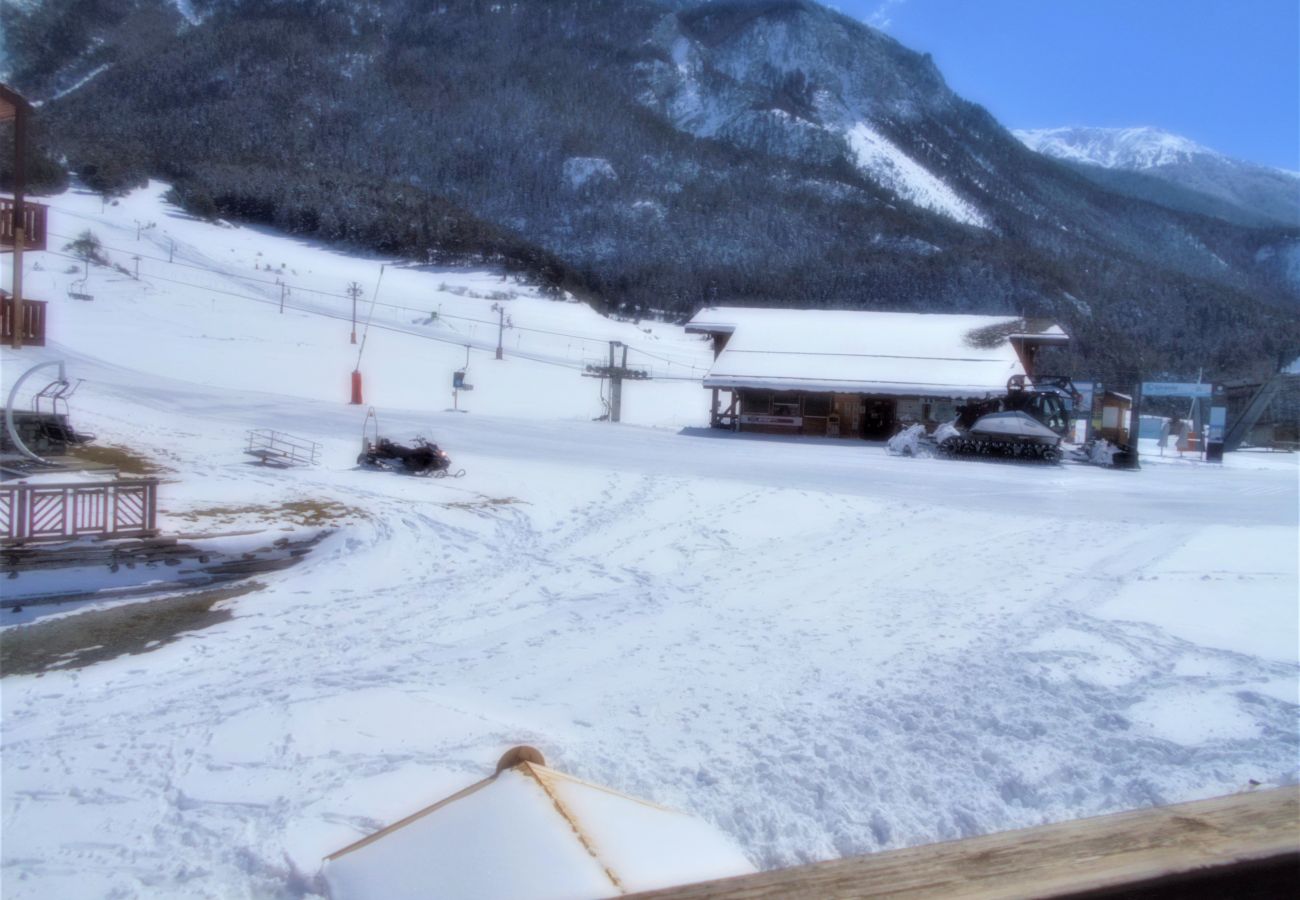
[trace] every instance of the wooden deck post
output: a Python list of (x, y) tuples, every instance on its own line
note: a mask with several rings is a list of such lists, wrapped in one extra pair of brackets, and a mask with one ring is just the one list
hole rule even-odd
[(25, 174), (26, 125), (27, 111), (25, 102), (14, 102), (14, 179), (13, 228), (14, 238), (12, 288), (12, 347), (19, 350), (22, 346), (25, 321), (22, 289), (23, 253), (26, 235), (24, 204)]

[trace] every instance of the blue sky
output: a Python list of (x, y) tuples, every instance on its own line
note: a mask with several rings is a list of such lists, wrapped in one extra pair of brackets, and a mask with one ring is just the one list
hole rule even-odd
[(1300, 168), (1300, 0), (831, 0), (826, 4), (880, 28), (914, 50), (930, 53), (948, 82), (960, 94), (985, 106), (1009, 128), (1030, 128), (1069, 125), (1129, 126), (1148, 125), (1167, 129), (1234, 157), (1295, 170)]

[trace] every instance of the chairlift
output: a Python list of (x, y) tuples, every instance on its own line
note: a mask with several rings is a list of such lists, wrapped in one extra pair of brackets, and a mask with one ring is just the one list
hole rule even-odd
[[(95, 435), (75, 430), (70, 423), (68, 399), (74, 394), (84, 380), (79, 378), (75, 383), (67, 379), (64, 361), (41, 362), (29, 369), (15, 381), (10, 391), (4, 412), (6, 434), (13, 447), (22, 456), (38, 464), (49, 464), (48, 460), (34, 452), (24, 441), (17, 427), (14, 404), (23, 383), (39, 369), (58, 366), (58, 377), (35, 394), (31, 402), (36, 431), (34, 433), (38, 443), (44, 442), (59, 448), (84, 444), (95, 440)], [(42, 407), (48, 401), (48, 410)], [(34, 432), (28, 432), (29, 440)]]
[(51, 382), (34, 395), (31, 402), (32, 408), (38, 415), (42, 412), (41, 403), (43, 399), (50, 401), (50, 414), (59, 415), (59, 403), (63, 403), (63, 414), (67, 415), (69, 411), (68, 400), (78, 389), (85, 379), (77, 379), (74, 384), (62, 377)]
[(70, 299), (85, 301), (94, 301), (94, 295), (85, 291), (88, 280), (88, 275), (71, 283), (67, 290), (67, 294)]
[[(75, 430), (70, 423), (70, 410), (68, 399), (74, 395), (84, 381), (79, 378), (74, 383), (63, 377), (61, 371), (59, 378), (49, 383), (32, 397), (31, 406), (41, 424), (41, 429), (46, 438), (56, 442), (74, 446), (92, 442), (96, 435)], [(42, 400), (47, 400), (49, 404), (48, 411), (42, 409)]]

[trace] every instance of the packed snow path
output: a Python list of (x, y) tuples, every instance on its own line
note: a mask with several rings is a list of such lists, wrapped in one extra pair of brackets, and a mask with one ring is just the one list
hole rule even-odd
[[(1297, 469), (1293, 459), (1234, 455), (1225, 467), (1151, 463), (1138, 473), (894, 458), (856, 442), (773, 440), (674, 428), (589, 423), (594, 384), (565, 369), (543, 380), (535, 363), (474, 359), (480, 389), (470, 415), (443, 412), (445, 392), (402, 374), (459, 364), (413, 336), (390, 335), (368, 365), (386, 433), (400, 439), (421, 432), (442, 444), (468, 476), (447, 482), (355, 470), (363, 411), (329, 401), (353, 357), (341, 334), (263, 307), (231, 307), (202, 320), (208, 299), (161, 293), (125, 277), (99, 285), (93, 304), (52, 303), (50, 319), (62, 337), (44, 351), (4, 355), (4, 381), (37, 360), (65, 357), (84, 384), (74, 408), (77, 424), (166, 464), (161, 525), (169, 531), (257, 523), (286, 502), (324, 502), (342, 513), (337, 531), (297, 568), (262, 577), (263, 589), (223, 603), (234, 617), (139, 655), (3, 680), (3, 893), (5, 897), (310, 897), (322, 855), (484, 776), (506, 746), (533, 743), (557, 769), (703, 816), (731, 834), (761, 867), (853, 854), (1297, 780)], [(279, 472), (251, 465), (241, 453), (245, 428), (277, 427), (325, 444), (320, 468)], [(695, 386), (631, 384), (625, 404), (661, 425), (699, 422), (708, 394)], [(326, 386), (302, 375), (318, 356), (338, 370)], [(213, 255), (227, 231), (187, 222)], [(291, 261), (303, 270), (326, 251), (299, 247)], [(78, 275), (43, 269), (56, 287)]]

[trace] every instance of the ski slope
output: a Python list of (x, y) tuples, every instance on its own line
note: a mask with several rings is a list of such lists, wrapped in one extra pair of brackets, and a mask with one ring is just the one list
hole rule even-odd
[[(557, 770), (703, 817), (729, 834), (761, 868), (869, 852), (1297, 780), (1297, 468), (1293, 456), (1234, 454), (1223, 467), (1154, 459), (1139, 472), (900, 459), (856, 442), (754, 438), (707, 430), (707, 394), (689, 375), (708, 367), (708, 345), (668, 324), (615, 322), (487, 272), (421, 269), (305, 243), (261, 230), (196, 222), (164, 204), (157, 184), (109, 206), (76, 191), (50, 199), (52, 232), (94, 231), (126, 270), (141, 254), (140, 279), (92, 266), (88, 303), (67, 298), (73, 262), (51, 253), (26, 256), (28, 293), (49, 300), (50, 347), (3, 354), (5, 384), (33, 362), (62, 357), (84, 383), (73, 404), (77, 424), (166, 465), (160, 524), (168, 531), (282, 529), (281, 503), (330, 503), (337, 530), (297, 568), (258, 577), (262, 588), (220, 603), (232, 616), (151, 650), (78, 668), (2, 677), (3, 853), (0, 882), (5, 897), (316, 897), (321, 857), (485, 776), (507, 746), (534, 744)], [(345, 402), (358, 348), (348, 343), (350, 302), (338, 295), (353, 279), (378, 298), (360, 367), (385, 435), (436, 439), (469, 474), (458, 480), (417, 480), (354, 469), (364, 411)], [(662, 379), (627, 386), (624, 425), (602, 423), (599, 384), (580, 369), (620, 339)], [(281, 472), (248, 464), (241, 452), (245, 428), (276, 427), (324, 444), (320, 467)], [(5, 629), (93, 615), (105, 603), (29, 608)], [(451, 413), (450, 374), (466, 361), (474, 388)], [(513, 324), (498, 362), (491, 303), (505, 303)], [(283, 314), (275, 276), (293, 285)]]

